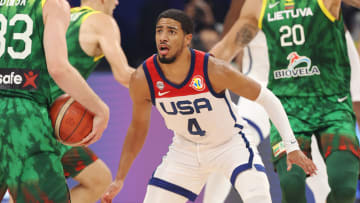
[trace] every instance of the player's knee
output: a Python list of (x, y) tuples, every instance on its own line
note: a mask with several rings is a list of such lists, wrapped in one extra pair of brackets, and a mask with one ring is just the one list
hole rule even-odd
[(111, 172), (110, 170), (103, 161), (99, 160), (100, 161), (97, 167), (97, 174), (96, 178), (93, 179), (93, 183), (91, 184), (98, 186), (96, 187), (101, 189), (99, 190), (104, 190), (111, 184), (112, 178)]
[(349, 152), (343, 151), (338, 151), (330, 155), (327, 160), (328, 175), (329, 185), (331, 189), (331, 192), (328, 198), (335, 202), (343, 202), (345, 203), (350, 202), (354, 202), (356, 195), (357, 180), (359, 167), (358, 166), (358, 159), (354, 155)]
[[(348, 203), (352, 202), (351, 203), (355, 201), (356, 193), (356, 188), (354, 187), (349, 186), (333, 185), (334, 186), (330, 186), (332, 191), (331, 200), (332, 198), (334, 203), (335, 202)], [(328, 202), (332, 202), (333, 201), (328, 201)], [(338, 184), (340, 184), (339, 182)]]
[(288, 201), (286, 202), (293, 202), (298, 199), (298, 200), (303, 199), (298, 197), (301, 196), (302, 196), (305, 190), (305, 179), (303, 175), (295, 173), (288, 172), (284, 174), (283, 174), (279, 177), (280, 181), (280, 185), (283, 193), (283, 197)]
[(102, 160), (99, 159), (87, 167), (77, 176), (75, 178), (79, 183), (85, 187), (89, 188), (91, 190), (95, 193), (101, 193), (106, 190), (107, 187), (111, 184), (112, 178), (111, 172), (110, 170)]
[(240, 195), (244, 202), (250, 203), (254, 202), (271, 202), (270, 187), (265, 173), (257, 171), (258, 170), (254, 169), (252, 170), (248, 170), (241, 173), (236, 180), (235, 186)]

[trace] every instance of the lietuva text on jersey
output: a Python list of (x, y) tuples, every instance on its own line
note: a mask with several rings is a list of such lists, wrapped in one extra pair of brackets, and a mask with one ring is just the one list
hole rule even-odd
[(198, 143), (202, 143), (206, 144), (217, 143), (228, 140), (235, 134), (238, 134), (243, 123), (241, 119), (239, 120), (234, 110), (235, 106), (230, 99), (228, 91), (221, 93), (216, 93), (213, 89), (208, 78), (207, 67), (209, 55), (196, 50), (190, 49), (191, 53), (191, 66), (188, 74), (184, 81), (180, 84), (175, 84), (166, 79), (156, 59), (156, 55), (149, 58), (143, 63), (143, 67), (151, 93), (152, 101), (165, 120), (167, 127), (174, 131), (175, 135), (184, 137), (188, 140)]
[(26, 0), (0, 0), (0, 6), (25, 6), (26, 4)]
[(287, 10), (279, 11), (272, 13), (268, 13), (268, 18), (267, 18), (269, 22), (273, 21), (277, 21), (286, 19), (304, 17), (309, 16), (313, 16), (313, 12), (312, 12), (311, 8), (299, 8), (295, 10)]

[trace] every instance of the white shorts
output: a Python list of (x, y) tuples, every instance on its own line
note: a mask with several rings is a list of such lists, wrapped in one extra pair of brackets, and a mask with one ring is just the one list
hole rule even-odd
[(354, 44), (354, 42), (348, 30), (347, 32), (346, 30), (345, 37), (347, 45), (348, 54), (350, 62), (351, 70), (351, 78), (350, 87), (351, 91), (352, 101), (360, 101), (360, 62), (359, 55)]
[(269, 136), (270, 132), (270, 123), (269, 118), (264, 108), (260, 105), (254, 102), (242, 97), (240, 97), (237, 105), (238, 111), (238, 115), (239, 115), (248, 123), (249, 129), (250, 130), (248, 134), (250, 134), (254, 135), (253, 137), (249, 138), (251, 143), (252, 143), (256, 146), (258, 146), (262, 140), (266, 139)]
[(153, 185), (186, 197), (190, 200), (194, 201), (197, 196), (200, 192), (207, 180), (209, 175), (214, 172), (222, 173), (226, 177), (234, 184), (237, 177), (240, 173), (253, 167), (259, 171), (265, 172), (265, 169), (256, 148), (250, 145), (245, 135), (240, 133), (239, 135), (235, 135), (228, 141), (214, 147), (209, 147), (206, 145), (202, 145), (191, 142), (179, 136), (175, 136), (166, 156), (164, 156), (161, 164), (157, 168), (148, 184)]

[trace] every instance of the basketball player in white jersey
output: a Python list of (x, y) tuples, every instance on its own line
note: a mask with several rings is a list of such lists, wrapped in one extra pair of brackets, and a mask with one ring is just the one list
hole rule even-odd
[[(268, 78), (269, 66), (266, 38), (262, 31), (259, 31), (255, 38), (244, 49), (241, 54), (243, 57), (242, 63), (240, 68), (242, 73), (262, 84), (266, 86)], [(268, 136), (270, 131), (270, 123), (266, 111), (259, 105), (244, 98), (240, 98), (237, 105), (239, 113), (249, 124), (254, 135), (253, 140), (254, 145), (258, 146), (262, 140)], [(326, 202), (326, 198), (330, 190), (327, 179), (326, 166), (320, 154), (315, 137), (313, 135), (311, 144), (312, 152), (312, 159), (318, 168), (317, 175), (309, 177), (305, 180), (307, 184), (312, 191), (316, 203), (321, 203)], [(351, 92), (354, 108), (357, 118), (358, 126), (360, 122), (360, 80), (355, 78), (360, 78), (360, 62), (358, 53), (354, 45), (354, 42), (348, 30), (345, 36), (346, 38), (348, 51), (351, 67)], [(205, 189), (204, 198), (204, 203), (220, 203), (225, 202), (231, 188), (230, 182), (220, 174), (215, 173), (210, 176)], [(238, 1), (232, 1), (224, 26), (224, 32), (221, 34), (224, 36), (239, 15), (244, 1), (240, 0)]]
[(214, 172), (223, 173), (235, 187), (245, 202), (271, 202), (269, 187), (262, 163), (256, 149), (252, 147), (247, 139), (248, 125), (237, 114), (230, 100), (228, 89), (239, 95), (255, 101), (266, 109), (270, 118), (281, 133), (288, 156), (288, 171), (295, 163), (303, 168), (310, 175), (315, 173), (316, 167), (300, 150), (289, 124), (287, 117), (279, 100), (266, 88), (235, 70), (230, 65), (203, 52), (188, 48), (192, 38), (193, 25), (191, 19), (182, 11), (170, 8), (159, 15), (156, 25), (156, 41), (158, 53), (147, 59), (132, 76), (130, 83), (130, 94), (133, 101), (133, 117), (123, 147), (118, 171), (115, 179), (103, 197), (103, 202), (110, 202), (123, 186), (125, 178), (134, 160), (144, 144), (150, 122), (151, 104), (155, 105), (163, 117), (168, 128), (174, 131), (173, 143), (169, 146), (169, 151), (150, 179), (144, 203), (184, 203), (188, 200), (194, 200), (200, 192), (209, 175)]

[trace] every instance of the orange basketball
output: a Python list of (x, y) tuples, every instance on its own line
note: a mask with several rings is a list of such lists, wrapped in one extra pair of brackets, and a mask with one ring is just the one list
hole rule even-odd
[(73, 99), (68, 95), (62, 95), (56, 99), (50, 109), (50, 116), (54, 130), (54, 134), (59, 141), (65, 144), (72, 145), (77, 144), (83, 140), (92, 130), (93, 120), (94, 115), (80, 104)]

